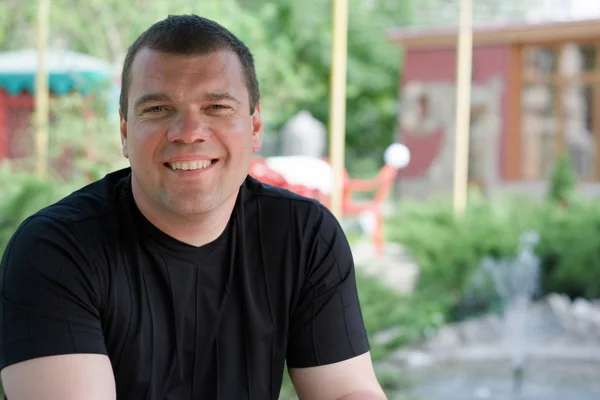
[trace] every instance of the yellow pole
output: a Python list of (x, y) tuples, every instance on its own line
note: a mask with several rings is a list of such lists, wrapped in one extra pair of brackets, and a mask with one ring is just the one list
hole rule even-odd
[(332, 167), (333, 177), (330, 208), (332, 212), (339, 220), (343, 214), (342, 203), (343, 195), (345, 136), (346, 98), (347, 60), (348, 0), (333, 0), (332, 59), (329, 127), (330, 137), (330, 160)]
[(457, 67), (456, 100), (455, 143), (453, 192), (453, 207), (456, 215), (462, 215), (466, 207), (468, 184), (468, 165), (470, 118), (471, 88), (472, 62), (472, 0), (460, 0), (460, 22), (457, 47)]
[(36, 168), (37, 173), (40, 178), (45, 178), (47, 174), (48, 146), (49, 97), (48, 80), (48, 73), (46, 69), (46, 49), (48, 37), (50, 4), (50, 0), (38, 0), (37, 21), (37, 49), (38, 57), (35, 90), (35, 107), (36, 135), (35, 137), (37, 161)]

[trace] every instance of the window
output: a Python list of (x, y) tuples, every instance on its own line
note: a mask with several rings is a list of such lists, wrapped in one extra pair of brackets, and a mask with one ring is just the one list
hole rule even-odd
[(600, 181), (600, 158), (598, 152), (600, 148), (600, 52), (600, 46), (593, 43), (564, 43), (551, 46), (528, 46), (523, 49), (522, 60), (522, 73), (520, 131), (520, 174), (522, 179), (531, 180), (547, 179), (551, 174), (555, 161), (562, 151), (567, 151), (580, 180), (587, 181)]

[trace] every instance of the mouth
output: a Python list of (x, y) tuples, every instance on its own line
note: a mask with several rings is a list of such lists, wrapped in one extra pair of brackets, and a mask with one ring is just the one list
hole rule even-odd
[(175, 162), (171, 163), (165, 162), (164, 166), (176, 172), (181, 171), (202, 171), (207, 169), (214, 165), (218, 162), (218, 159), (214, 159), (210, 160), (201, 160), (185, 162)]

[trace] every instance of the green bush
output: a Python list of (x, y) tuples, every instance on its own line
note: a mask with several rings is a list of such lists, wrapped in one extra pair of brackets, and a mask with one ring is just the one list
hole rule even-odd
[[(438, 327), (443, 321), (441, 314), (442, 310), (436, 300), (416, 297), (403, 297), (380, 283), (375, 277), (366, 276), (357, 271), (357, 285), (364, 322), (368, 332), (372, 348), (371, 353), (373, 360), (378, 361), (388, 356), (390, 352), (402, 345), (408, 344), (420, 338), (427, 329)], [(386, 332), (393, 334), (386, 341), (380, 343), (375, 339), (379, 333)]]
[(534, 250), (540, 258), (542, 267), (541, 294), (552, 292), (564, 293), (570, 296), (591, 298), (600, 297), (600, 231), (600, 204), (592, 199), (572, 199), (568, 208), (554, 203), (525, 198), (516, 198), (496, 203), (472, 196), (463, 217), (454, 217), (449, 199), (439, 198), (424, 202), (405, 201), (399, 205), (397, 214), (388, 222), (388, 239), (403, 244), (421, 268), (417, 291), (419, 295), (434, 298), (442, 304), (448, 319), (457, 319), (468, 313), (487, 310), (494, 305), (495, 299), (490, 294), (471, 301), (468, 309), (463, 309), (472, 276), (484, 258), (503, 259), (516, 257), (520, 236), (524, 231), (535, 230), (540, 234), (540, 242)]
[(18, 226), (28, 217), (44, 207), (58, 200), (76, 189), (78, 185), (75, 181), (67, 183), (57, 178), (39, 179), (34, 174), (13, 169), (10, 163), (0, 163), (0, 184), (3, 194), (0, 200), (0, 258), (3, 253), (6, 245)]
[(576, 187), (576, 175), (571, 162), (568, 152), (564, 151), (555, 166), (552, 173), (548, 195), (550, 201), (561, 204), (566, 205), (574, 194)]
[(596, 298), (600, 296), (600, 240), (600, 205), (595, 199), (581, 199), (573, 198), (570, 202), (568, 208), (554, 207), (547, 207), (551, 209), (543, 221), (542, 240), (538, 247), (538, 252), (542, 258), (544, 273), (544, 286), (545, 292), (562, 292), (574, 297)]

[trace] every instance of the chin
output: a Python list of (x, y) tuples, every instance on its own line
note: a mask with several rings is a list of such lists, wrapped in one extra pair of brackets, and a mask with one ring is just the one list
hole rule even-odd
[(185, 191), (171, 192), (165, 200), (163, 204), (176, 215), (188, 216), (204, 214), (213, 210), (228, 201), (233, 195), (237, 194), (237, 190), (229, 191), (224, 191), (223, 188), (213, 187), (208, 190), (204, 190), (197, 188), (193, 189), (189, 189)]
[(174, 204), (169, 207), (172, 213), (179, 216), (183, 216), (192, 217), (192, 216), (205, 214), (211, 211), (215, 207), (209, 204), (199, 204)]
[(204, 198), (202, 199), (198, 199), (195, 201), (178, 201), (172, 202), (170, 207), (172, 211), (176, 214), (181, 215), (185, 215), (189, 216), (207, 213), (208, 212), (215, 208), (215, 202), (209, 200), (209, 199)]
[(175, 215), (188, 216), (205, 213), (213, 209), (215, 204), (218, 203), (213, 194), (195, 192), (195, 193), (178, 194), (169, 196), (163, 200), (163, 205)]

